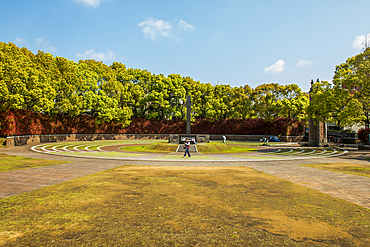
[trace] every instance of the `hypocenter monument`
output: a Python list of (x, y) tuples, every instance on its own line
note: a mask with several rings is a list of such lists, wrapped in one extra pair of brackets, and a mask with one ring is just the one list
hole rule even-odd
[(171, 134), (169, 140), (170, 143), (173, 143), (184, 144), (186, 139), (191, 140), (189, 141), (193, 144), (198, 143), (204, 143), (209, 142), (209, 135), (205, 134), (191, 134), (191, 106), (192, 104), (190, 95), (186, 95), (186, 109), (187, 107), (186, 114), (186, 134)]
[[(309, 133), (308, 146), (317, 147), (323, 147), (327, 145), (328, 144), (327, 139), (327, 124), (328, 123), (319, 121), (313, 120), (309, 117)], [(312, 99), (313, 89), (312, 87), (314, 82), (311, 78), (311, 85), (309, 93), (309, 100), (311, 103)], [(316, 82), (320, 82), (318, 78)]]

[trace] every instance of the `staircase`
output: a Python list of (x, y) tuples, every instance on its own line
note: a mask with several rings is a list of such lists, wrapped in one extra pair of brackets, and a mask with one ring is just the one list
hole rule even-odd
[[(183, 152), (185, 151), (184, 146), (185, 148), (185, 144), (179, 144), (178, 148), (177, 148), (176, 152)], [(190, 150), (188, 151), (193, 152), (199, 153), (198, 152), (198, 151), (196, 147), (196, 145), (192, 144), (194, 145), (190, 145)]]

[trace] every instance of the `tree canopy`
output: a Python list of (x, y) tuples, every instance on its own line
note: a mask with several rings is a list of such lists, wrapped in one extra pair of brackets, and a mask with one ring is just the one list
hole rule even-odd
[(81, 60), (77, 62), (61, 57), (55, 57), (50, 54), (39, 51), (36, 55), (25, 48), (20, 48), (13, 44), (0, 42), (0, 110), (11, 109), (20, 109), (52, 115), (59, 114), (72, 116), (89, 115), (97, 117), (98, 121), (105, 122), (115, 121), (127, 125), (132, 117), (139, 117), (149, 119), (186, 119), (186, 95), (190, 95), (193, 103), (191, 107), (192, 120), (205, 118), (213, 120), (226, 119), (244, 119), (263, 118), (267, 120), (277, 117), (284, 117), (296, 120), (307, 120), (306, 110), (308, 103), (308, 98), (295, 83), (285, 86), (274, 83), (260, 85), (254, 89), (247, 85), (233, 88), (229, 85), (213, 85), (196, 81), (189, 77), (173, 74), (166, 76), (162, 74), (156, 75), (146, 70), (127, 68), (123, 63), (115, 62), (109, 66), (101, 62), (93, 60)]
[(369, 125), (370, 98), (370, 48), (367, 48), (365, 51), (353, 57), (348, 58), (345, 63), (336, 66), (332, 84), (326, 81), (314, 83), (312, 87), (312, 100), (310, 105), (307, 110), (308, 113), (311, 118), (316, 120), (332, 122), (341, 127), (350, 126), (354, 124), (361, 123)]

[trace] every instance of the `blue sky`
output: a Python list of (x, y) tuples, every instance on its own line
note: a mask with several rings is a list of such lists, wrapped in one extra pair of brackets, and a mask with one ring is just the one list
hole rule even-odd
[(128, 1), (124, 0), (1, 0), (0, 41), (14, 43), (20, 47), (25, 47), (35, 53), (40, 50), (76, 61), (80, 59), (95, 59), (109, 65), (114, 61), (121, 62), (129, 68), (146, 69), (155, 74), (179, 74), (206, 83), (236, 86), (248, 85), (255, 87), (264, 83), (276, 82), (283, 85), (297, 83), (304, 91), (308, 91), (310, 79), (331, 80), (336, 66), (350, 57), (360, 53), (365, 36), (370, 36), (370, 16), (367, 12), (370, 8), (370, 1), (314, 0), (196, 0), (163, 0), (159, 1), (147, 0)]

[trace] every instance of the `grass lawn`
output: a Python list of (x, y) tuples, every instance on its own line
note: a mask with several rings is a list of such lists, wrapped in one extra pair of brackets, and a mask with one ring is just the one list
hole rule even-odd
[(242, 146), (236, 146), (230, 145), (227, 143), (218, 143), (210, 142), (212, 143), (207, 143), (207, 145), (198, 145), (197, 144), (198, 152), (203, 153), (241, 153), (255, 151), (259, 149)]
[(370, 165), (364, 165), (349, 163), (323, 163), (321, 164), (315, 164), (303, 165), (309, 167), (310, 167), (327, 170), (338, 172), (351, 174), (365, 176), (370, 177)]
[[(255, 141), (234, 141), (228, 140), (224, 143), (230, 145), (237, 145), (254, 146), (262, 146), (263, 144), (263, 142)], [(287, 142), (269, 142), (269, 144), (270, 146), (277, 145), (287, 144)], [(223, 143), (223, 141), (210, 141), (210, 143)]]
[[(244, 146), (235, 146), (217, 142), (211, 142), (213, 143), (201, 144), (197, 145), (198, 152), (203, 153), (241, 153), (255, 151), (258, 149)], [(175, 152), (178, 146), (177, 144), (161, 143), (155, 143), (148, 145), (138, 145), (126, 146), (119, 148), (124, 151), (141, 152), (156, 152), (154, 153), (163, 152)]]
[(45, 160), (28, 158), (9, 155), (1, 153), (0, 154), (0, 172), (10, 171), (15, 170), (32, 168), (37, 167), (41, 167), (59, 164), (65, 163), (69, 163), (65, 161), (59, 161)]
[(98, 152), (94, 153), (88, 152), (83, 153), (81, 152), (66, 152), (62, 153), (56, 153), (59, 154), (71, 156), (86, 157), (90, 157), (95, 158), (93, 157), (102, 158), (117, 158), (130, 157), (141, 156), (145, 156), (145, 154), (128, 153), (116, 152)]
[(35, 191), (0, 200), (0, 245), (9, 246), (370, 246), (370, 211), (360, 206), (337, 199), (299, 185), (244, 167), (190, 167), (146, 166), (123, 166), (117, 168)]
[(176, 150), (178, 146), (178, 144), (173, 144), (167, 143), (160, 142), (156, 143), (153, 143), (145, 145), (140, 145), (124, 146), (119, 149), (124, 151), (139, 152), (143, 152), (156, 153), (161, 152), (165, 153), (172, 152), (176, 152)]

